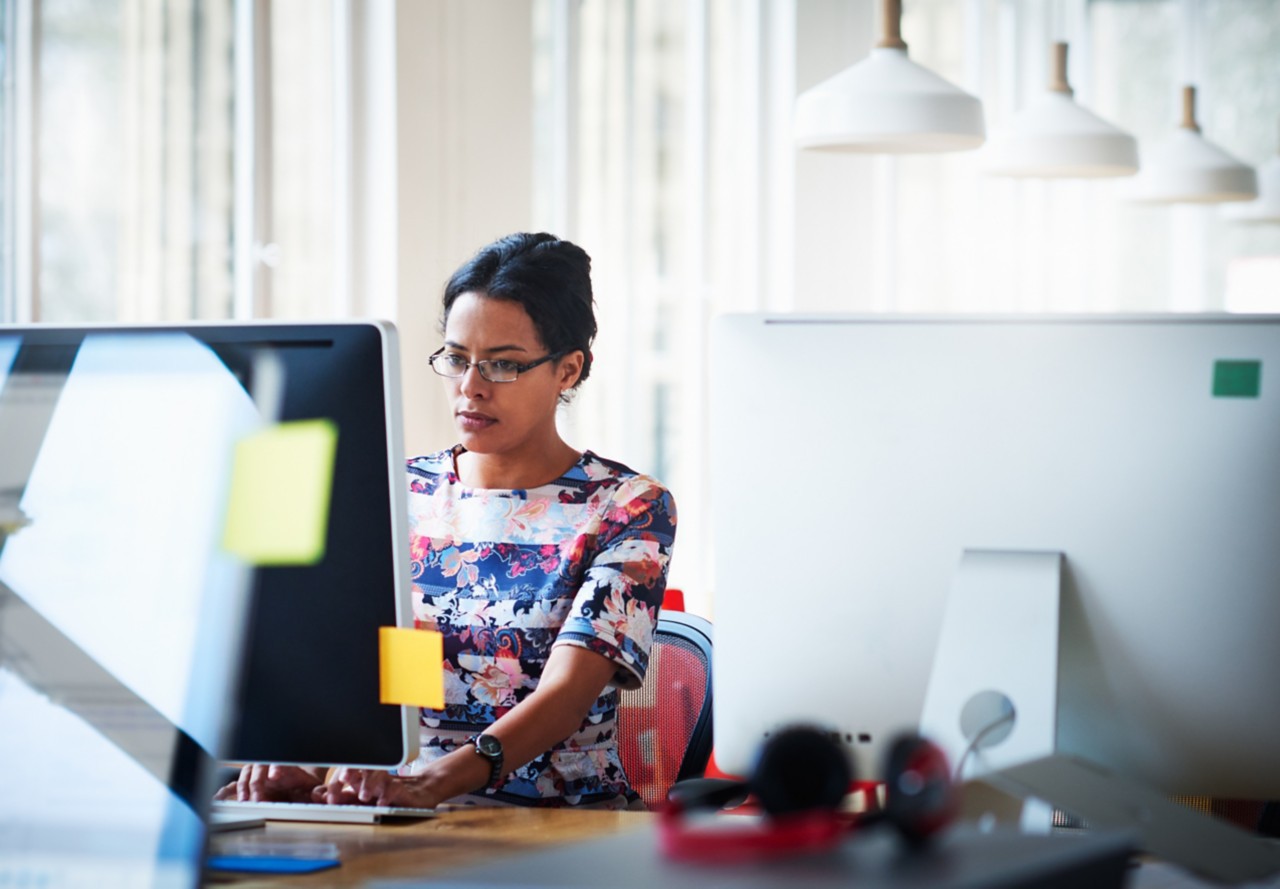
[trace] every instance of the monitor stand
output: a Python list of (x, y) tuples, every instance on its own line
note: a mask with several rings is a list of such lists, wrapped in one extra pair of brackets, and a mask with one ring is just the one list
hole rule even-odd
[[(1095, 827), (1133, 831), (1142, 848), (1164, 860), (1214, 880), (1231, 883), (1260, 879), (1280, 871), (1280, 849), (1216, 817), (1201, 814), (1129, 779), (1107, 773), (1094, 764), (1060, 753), (1056, 748), (1057, 682), (1063, 555), (1058, 552), (966, 550), (950, 589), (921, 719), (920, 731), (941, 745), (951, 758), (958, 780), (971, 779), (1015, 798), (1022, 828), (1029, 832), (1047, 832), (1054, 806), (1076, 815)], [(1011, 810), (993, 806), (983, 813), (966, 806), (966, 815), (1008, 819)], [(987, 797), (979, 786), (972, 795), (966, 786), (966, 799)]]

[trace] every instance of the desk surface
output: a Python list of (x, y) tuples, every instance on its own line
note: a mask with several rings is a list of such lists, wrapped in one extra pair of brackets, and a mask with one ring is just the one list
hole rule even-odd
[(374, 879), (401, 879), (433, 876), (455, 868), (487, 862), (509, 855), (517, 855), (558, 844), (641, 828), (652, 823), (655, 816), (649, 813), (510, 808), (444, 810), (436, 819), (376, 825), (268, 822), (266, 827), (216, 834), (211, 841), (214, 855), (280, 843), (334, 845), (343, 864), (337, 868), (306, 875), (270, 876), (216, 872), (207, 875), (207, 885), (249, 889), (253, 887), (308, 886), (344, 887), (361, 886)]
[[(561, 855), (554, 847), (579, 841), (608, 842), (608, 837), (627, 831), (638, 831), (638, 839), (630, 847), (644, 846), (657, 817), (651, 813), (509, 808), (445, 810), (438, 818), (396, 824), (364, 825), (269, 822), (266, 827), (214, 835), (212, 852), (278, 844), (332, 845), (343, 862), (340, 867), (307, 875), (266, 876), (245, 874), (209, 873), (207, 885), (239, 889), (279, 889), (283, 886), (312, 887), (352, 887), (382, 880), (392, 881), (436, 878), (456, 869), (476, 867), (503, 870), (512, 857), (543, 851), (548, 856)], [(1163, 864), (1147, 864), (1137, 868), (1129, 882), (1131, 889), (1205, 889), (1210, 885), (1183, 871)], [(1248, 886), (1280, 889), (1280, 878)]]

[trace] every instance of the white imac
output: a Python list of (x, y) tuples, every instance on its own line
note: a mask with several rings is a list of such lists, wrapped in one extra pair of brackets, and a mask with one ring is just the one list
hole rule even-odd
[[(1280, 797), (1280, 316), (809, 316), (756, 314), (720, 316), (713, 326), (711, 433), (716, 625), (714, 712), (717, 762), (725, 771), (743, 773), (766, 734), (789, 722), (819, 722), (836, 728), (852, 745), (860, 777), (878, 777), (886, 743), (894, 732), (919, 726), (946, 605), (965, 551), (1048, 552), (1062, 555), (1053, 743), (1059, 752), (1077, 756), (1164, 793), (1255, 799)], [(1023, 633), (997, 616), (987, 629), (996, 646)]]
[(254, 574), (243, 678), (236, 723), (227, 746), (228, 761), (394, 768), (417, 757), (420, 729), (418, 708), (380, 701), (379, 628), (413, 626), (398, 332), (389, 321), (371, 320), (218, 325), (196, 328), (196, 335), (219, 351), (273, 354), (279, 361), (284, 378), (279, 417), (284, 421), (328, 419), (337, 427), (337, 437), (324, 556), (314, 565), (260, 567)]
[[(412, 625), (407, 489), (404, 460), (398, 332), (392, 323), (376, 320), (313, 322), (235, 322), (90, 328), (47, 325), (0, 329), (0, 370), (12, 359), (17, 373), (30, 366), (56, 378), (81, 342), (98, 330), (122, 337), (168, 335), (187, 339), (232, 369), (266, 356), (281, 374), (277, 419), (284, 421), (330, 419), (337, 431), (323, 558), (311, 565), (258, 565), (248, 578), (247, 633), (232, 718), (223, 752), (228, 761), (396, 767), (417, 757), (420, 730), (418, 707), (381, 703), (380, 692), (379, 628)], [(7, 445), (35, 422), (23, 419), (1, 427)], [(0, 461), (0, 532), (5, 528), (6, 466)], [(16, 358), (6, 359), (5, 341), (14, 343)]]

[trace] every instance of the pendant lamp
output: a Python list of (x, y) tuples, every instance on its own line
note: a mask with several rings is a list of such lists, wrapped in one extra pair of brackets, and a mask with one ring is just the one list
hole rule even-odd
[(1195, 87), (1185, 86), (1183, 92), (1183, 118), (1179, 127), (1170, 137), (1143, 156), (1140, 172), (1125, 196), (1131, 201), (1157, 203), (1216, 203), (1251, 200), (1258, 195), (1255, 171), (1202, 137), (1195, 115)]
[(1232, 221), (1262, 223), (1280, 223), (1280, 149), (1277, 154), (1257, 169), (1258, 197), (1253, 201), (1231, 203), (1222, 208), (1223, 215)]
[(881, 13), (882, 36), (867, 58), (799, 95), (795, 104), (794, 137), (798, 148), (870, 153), (930, 153), (975, 149), (984, 142), (985, 132), (981, 101), (909, 59), (900, 31), (901, 0), (882, 0)]
[(1138, 169), (1137, 143), (1131, 135), (1110, 124), (1077, 103), (1067, 79), (1067, 43), (1059, 42), (1053, 45), (1050, 82), (1047, 90), (1013, 118), (1009, 126), (994, 133), (990, 142), (983, 150), (985, 171), (993, 175), (1036, 178), (1095, 178), (1133, 175)]

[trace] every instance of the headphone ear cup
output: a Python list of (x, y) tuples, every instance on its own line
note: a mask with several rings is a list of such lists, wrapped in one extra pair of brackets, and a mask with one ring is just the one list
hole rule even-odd
[(923, 843), (950, 823), (958, 812), (959, 798), (951, 779), (950, 768), (946, 755), (936, 744), (915, 734), (898, 736), (890, 747), (886, 772), (886, 798), (884, 812), (886, 817), (910, 844)]
[(763, 809), (771, 815), (782, 815), (814, 810), (835, 810), (839, 808), (853, 779), (853, 767), (845, 749), (827, 733), (815, 728), (801, 726), (785, 729), (771, 736), (762, 748), (752, 773), (750, 784)]

